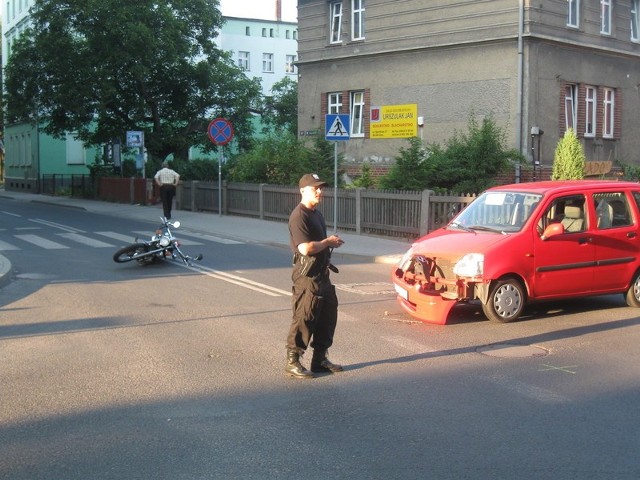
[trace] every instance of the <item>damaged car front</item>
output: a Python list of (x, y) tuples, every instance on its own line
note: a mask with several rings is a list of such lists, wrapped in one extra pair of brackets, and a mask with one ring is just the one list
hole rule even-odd
[[(520, 265), (510, 265), (510, 254), (519, 249), (517, 244), (530, 243), (524, 228), (542, 195), (523, 192), (497, 191), (487, 191), (475, 200), (446, 226), (423, 237), (413, 244), (393, 270), (392, 277), (398, 300), (403, 309), (417, 319), (431, 323), (445, 324), (449, 313), (456, 304), (477, 299), (486, 306), (493, 280), (513, 267), (517, 270)], [(504, 288), (502, 305), (507, 310), (496, 312), (498, 320), (519, 314), (525, 301), (524, 285), (517, 291)]]

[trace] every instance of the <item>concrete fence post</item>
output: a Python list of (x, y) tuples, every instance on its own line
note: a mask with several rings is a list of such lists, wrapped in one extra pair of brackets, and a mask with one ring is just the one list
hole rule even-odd
[(362, 229), (361, 224), (362, 226), (362, 194), (363, 188), (357, 188), (355, 198), (355, 210), (356, 232), (357, 234), (361, 234)]
[(420, 236), (426, 235), (430, 230), (430, 196), (434, 194), (434, 192), (430, 190), (423, 190), (421, 196), (420, 220), (420, 224), (419, 228)]

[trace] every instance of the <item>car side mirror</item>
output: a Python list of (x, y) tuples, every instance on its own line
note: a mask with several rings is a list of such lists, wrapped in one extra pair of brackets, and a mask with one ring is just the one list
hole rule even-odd
[(558, 235), (564, 234), (565, 230), (563, 225), (560, 223), (553, 223), (545, 228), (542, 236), (542, 240), (548, 240), (548, 239)]

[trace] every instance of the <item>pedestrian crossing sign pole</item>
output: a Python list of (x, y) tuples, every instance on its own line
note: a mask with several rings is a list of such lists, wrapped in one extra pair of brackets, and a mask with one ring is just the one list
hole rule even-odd
[(338, 141), (345, 141), (350, 139), (350, 116), (347, 114), (327, 114), (325, 117), (325, 139), (328, 141), (335, 141), (334, 148), (334, 233), (337, 233), (337, 225), (338, 221), (337, 216), (337, 208), (338, 202), (337, 198), (338, 182)]

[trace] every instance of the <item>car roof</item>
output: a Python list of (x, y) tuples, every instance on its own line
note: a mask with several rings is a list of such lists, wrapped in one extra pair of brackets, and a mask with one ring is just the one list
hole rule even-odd
[(640, 183), (627, 181), (603, 180), (565, 180), (561, 181), (549, 181), (529, 182), (505, 185), (490, 188), (486, 191), (505, 191), (529, 193), (536, 193), (544, 195), (550, 193), (558, 193), (585, 192), (588, 190), (596, 190), (600, 191), (605, 190), (629, 188), (640, 190)]

